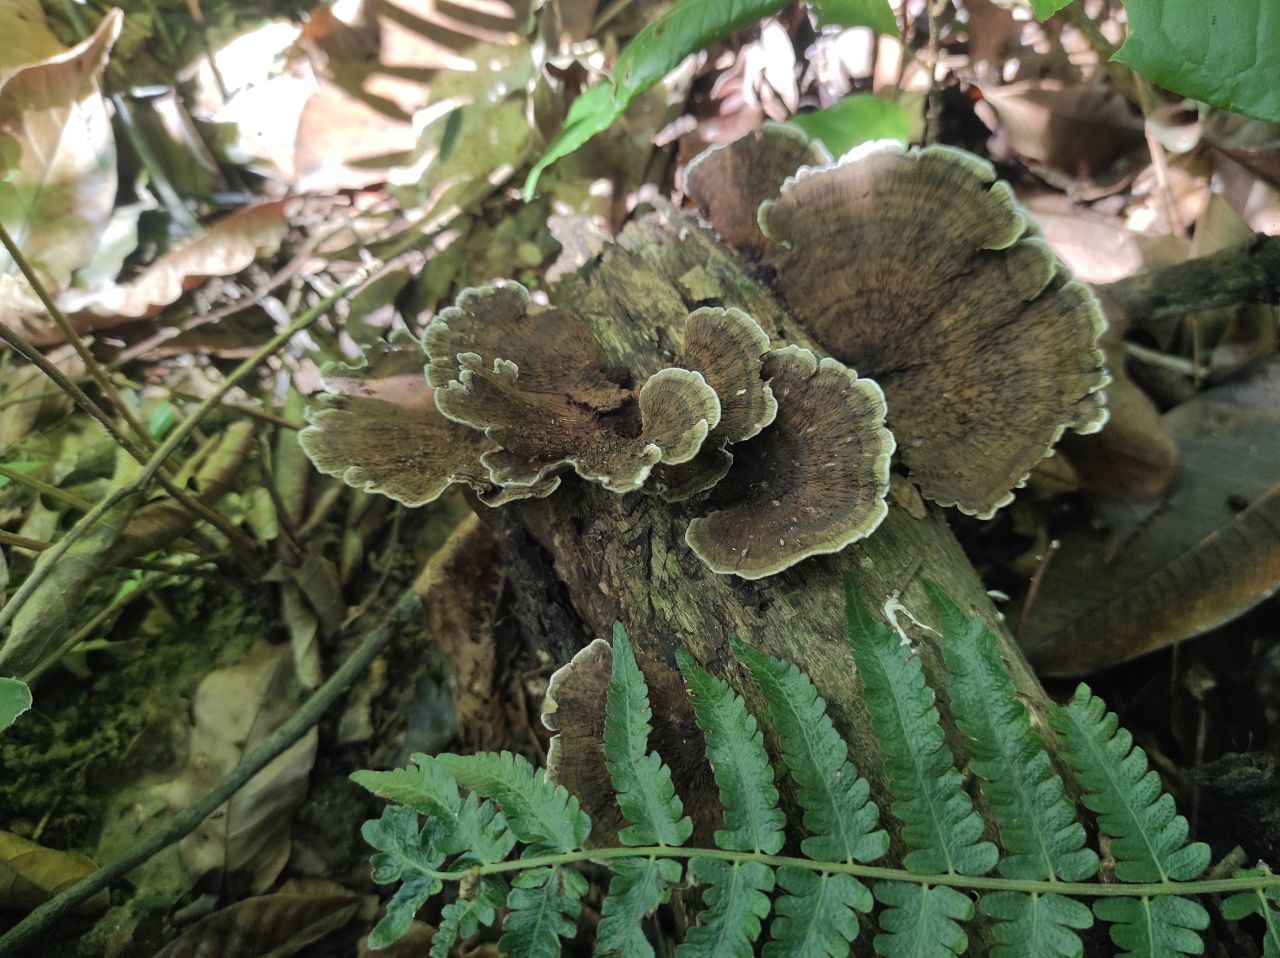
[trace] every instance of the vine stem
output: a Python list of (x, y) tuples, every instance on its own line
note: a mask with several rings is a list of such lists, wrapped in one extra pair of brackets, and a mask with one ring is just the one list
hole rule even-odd
[(894, 868), (717, 849), (659, 846), (603, 848), (524, 858), (483, 865), (452, 872), (426, 871), (431, 877), (443, 881), (453, 881), (544, 867), (630, 858), (673, 859), (711, 858), (734, 863), (759, 863), (775, 867), (793, 867), (826, 874), (836, 873), (877, 880), (899, 881), (928, 886), (944, 886), (961, 889), (1086, 897), (1141, 897), (1180, 896), (1258, 891), (1280, 886), (1280, 875), (1184, 882), (1168, 881), (1153, 883), (1087, 883), (1050, 880), (1020, 880), (952, 873), (924, 875)]
[(200, 800), (137, 843), (122, 857), (72, 885), (33, 911), (0, 938), (0, 955), (9, 955), (30, 944), (65, 914), (164, 849), (188, 835), (269, 763), (306, 733), (384, 648), (422, 609), (421, 599), (412, 587), (399, 598), (383, 622), (367, 634), (342, 664), (285, 723), (249, 753)]

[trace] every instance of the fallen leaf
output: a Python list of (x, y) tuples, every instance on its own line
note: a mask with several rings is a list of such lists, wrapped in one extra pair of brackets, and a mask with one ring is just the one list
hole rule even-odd
[[(38, 423), (47, 420), (71, 407), (71, 398), (56, 387), (40, 369), (29, 365), (6, 371), (0, 385), (0, 453), (21, 439)], [(46, 359), (72, 381), (80, 381), (85, 375), (85, 364), (70, 345), (47, 352)], [(0, 305), (5, 302), (5, 276), (0, 275)]]
[[(30, 709), (32, 702), (31, 690), (22, 681), (7, 677), (0, 677), (0, 733), (8, 728), (25, 712)], [(6, 572), (3, 557), (0, 553), (0, 604), (3, 603), (3, 590)]]
[[(97, 866), (87, 856), (47, 848), (9, 832), (0, 831), (0, 908), (28, 911), (40, 905), (68, 886), (94, 872)], [(99, 913), (107, 907), (109, 900), (107, 892), (103, 890), (81, 905), (76, 911), (86, 914)]]
[[(227, 890), (261, 893), (276, 880), (290, 856), (292, 816), (305, 797), (319, 734), (314, 726), (304, 736), (278, 756), (181, 843), (182, 860), (196, 883), (213, 872)], [(169, 797), (171, 810), (180, 811), (192, 805), (292, 714), (300, 698), (288, 648), (257, 643), (241, 663), (209, 673), (197, 689), (192, 706), (192, 730), (187, 765), (172, 784)]]
[(1061, 535), (1061, 548), (1048, 564), (1020, 641), (1032, 664), (1043, 674), (1057, 676), (1087, 674), (1195, 636), (1231, 620), (1266, 599), (1280, 586), (1280, 358), (1273, 358), (1163, 415), (1163, 430), (1176, 443), (1180, 456), (1173, 484), (1162, 498), (1100, 504), (1094, 523)]
[(238, 958), (249, 955), (283, 958), (297, 954), (348, 923), (360, 907), (359, 896), (287, 894), (281, 893), (248, 898), (209, 915), (192, 925), (177, 939), (155, 954), (154, 958)]

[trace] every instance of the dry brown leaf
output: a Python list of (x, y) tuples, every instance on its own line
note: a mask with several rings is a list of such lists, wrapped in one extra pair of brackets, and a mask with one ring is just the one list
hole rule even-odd
[(283, 958), (294, 955), (345, 925), (359, 909), (361, 899), (356, 895), (314, 895), (281, 893), (256, 897), (240, 901), (203, 918), (190, 927), (177, 939), (155, 954), (154, 958), (239, 958), (250, 955)]
[(1063, 536), (1061, 548), (1049, 563), (1020, 640), (1033, 665), (1046, 675), (1081, 675), (1125, 661), (1197, 635), (1233, 619), (1264, 600), (1280, 586), (1280, 358), (1274, 358), (1166, 413), (1161, 424), (1181, 452), (1174, 482), (1162, 499), (1114, 504), (1098, 512), (1099, 528), (1077, 529)]
[[(305, 797), (317, 746), (317, 731), (315, 727), (276, 758), (181, 843), (182, 858), (194, 881), (215, 872), (229, 889), (261, 893), (275, 881), (288, 860), (291, 848), (290, 820)], [(287, 647), (258, 643), (241, 663), (208, 674), (197, 689), (192, 706), (193, 726), (187, 765), (170, 787), (170, 806), (175, 812), (189, 807), (292, 714), (300, 698)]]
[[(70, 408), (71, 400), (65, 393), (55, 387), (42, 371), (33, 366), (24, 366), (6, 372), (0, 386), (0, 452), (19, 440), (36, 424)], [(51, 351), (45, 357), (72, 381), (79, 381), (85, 374), (85, 364), (69, 345)], [(0, 304), (4, 303), (3, 277), (0, 277)]]
[[(83, 855), (46, 848), (9, 832), (0, 831), (0, 907), (25, 911), (35, 908), (69, 885), (94, 872), (97, 867), (91, 859)], [(91, 914), (101, 912), (109, 903), (107, 892), (103, 890), (81, 906), (79, 912)]]

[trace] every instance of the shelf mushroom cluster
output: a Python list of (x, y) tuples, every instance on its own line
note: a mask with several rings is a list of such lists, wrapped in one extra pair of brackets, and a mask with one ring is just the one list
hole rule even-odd
[(428, 325), (420, 344), (402, 340), (378, 348), (363, 367), (326, 370), (326, 395), (311, 411), (300, 441), (319, 470), (414, 506), (434, 500), (452, 483), (465, 483), (488, 505), (552, 495), (568, 470), (617, 494), (643, 491), (683, 505), (691, 515), (685, 541), (711, 569), (753, 579), (775, 574), (812, 555), (834, 552), (872, 533), (884, 518), (894, 447), (923, 496), (985, 518), (1004, 505), (1066, 429), (1096, 431), (1106, 419), (1101, 389), (1108, 381), (1098, 343), (1104, 320), (1090, 290), (1070, 278), (988, 163), (960, 151), (939, 146), (908, 152), (893, 144), (873, 144), (834, 163), (793, 130), (768, 127), (696, 158), (686, 172), (686, 190), (725, 240), (772, 275), (793, 315), (831, 356), (822, 359), (800, 346), (774, 342), (755, 320), (737, 308), (703, 307), (688, 313), (672, 363), (637, 383), (631, 371), (606, 367), (589, 321), (564, 306), (538, 306), (518, 283), (466, 290)]

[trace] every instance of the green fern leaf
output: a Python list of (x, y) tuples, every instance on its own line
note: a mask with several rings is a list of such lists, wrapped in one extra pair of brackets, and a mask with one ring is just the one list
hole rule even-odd
[(689, 929), (684, 941), (676, 948), (677, 958), (749, 958), (753, 953), (753, 944), (760, 935), (762, 920), (768, 915), (770, 904), (768, 894), (774, 887), (773, 870), (758, 861), (732, 862), (702, 857), (691, 859), (690, 874), (705, 885), (704, 900), (707, 906), (699, 915), (699, 925)]
[(1100, 828), (1111, 840), (1110, 850), (1116, 861), (1116, 875), (1123, 882), (1190, 881), (1200, 876), (1210, 862), (1210, 849), (1203, 843), (1185, 844), (1189, 829), (1186, 819), (1177, 814), (1172, 796), (1161, 792), (1158, 774), (1150, 769), (1144, 750), (1134, 745), (1131, 734), (1119, 725), (1118, 719), (1082, 682), (1069, 705), (1053, 710), (1054, 724), (1063, 740), (1064, 754), (1085, 789), (1083, 803), (1097, 814)]
[(765, 700), (769, 718), (778, 733), (783, 761), (797, 785), (797, 798), (804, 811), (803, 823), (809, 834), (800, 844), (805, 855), (815, 860), (871, 863), (888, 851), (889, 840), (886, 831), (877, 829), (879, 810), (869, 799), (870, 787), (848, 759), (846, 742), (836, 731), (813, 682), (798, 667), (762, 653), (735, 638), (733, 645), (736, 655), (746, 663)]
[(527, 847), (525, 856), (564, 853), (581, 848), (590, 832), (591, 824), (587, 815), (580, 809), (578, 800), (565, 789), (548, 781), (543, 770), (534, 768), (526, 759), (508, 752), (494, 753), (489, 752), (470, 755), (445, 754), (435, 757), (434, 762), (461, 786), (494, 801), (502, 810), (512, 831)]
[(778, 806), (778, 793), (773, 780), (773, 773), (756, 720), (726, 682), (711, 675), (697, 665), (685, 650), (677, 650), (677, 662), (690, 691), (696, 718), (705, 735), (707, 755), (713, 769), (724, 811), (725, 828), (715, 833), (715, 842), (721, 849), (776, 854), (781, 848), (784, 840), (783, 827), (786, 819)]
[(1029, 712), (1019, 697), (994, 635), (979, 618), (970, 620), (948, 596), (931, 584), (925, 584), (943, 626), (947, 689), (957, 724), (968, 738), (968, 752), (972, 768), (980, 778), (1007, 855), (1000, 860), (999, 871), (1004, 877), (1019, 879), (1058, 879), (1075, 883), (1097, 873), (1098, 855), (1085, 846), (1086, 834), (1064, 792), (1064, 787), (1040, 740), (1031, 732)]
[(481, 927), (491, 926), (497, 918), (498, 911), (505, 903), (508, 892), (506, 882), (494, 876), (482, 876), (468, 897), (460, 897), (444, 907), (438, 928), (431, 941), (430, 958), (448, 958), (454, 945), (475, 935)]
[(575, 935), (581, 900), (588, 888), (586, 880), (575, 870), (562, 867), (532, 869), (519, 873), (512, 883), (512, 888), (506, 903), (509, 910), (498, 946), (502, 953), (520, 958), (559, 958), (561, 951), (560, 939)]
[(1209, 925), (1209, 916), (1199, 902), (1192, 899), (1166, 895), (1147, 898), (1105, 898), (1095, 902), (1093, 910), (1097, 917), (1111, 924), (1110, 933), (1113, 942), (1121, 949), (1119, 958), (1180, 958), (1187, 955), (1201, 955), (1205, 946), (1199, 932)]
[(415, 754), (409, 767), (387, 771), (357, 771), (351, 775), (351, 779), (379, 797), (405, 805), (417, 812), (439, 820), (444, 830), (439, 846), (447, 855), (461, 853), (454, 866), (500, 862), (511, 851), (516, 839), (502, 814), (493, 804), (472, 795), (463, 800), (456, 781), (442, 770), (429, 755)]
[(962, 954), (967, 947), (968, 940), (961, 923), (973, 917), (974, 909), (972, 899), (950, 887), (888, 881), (875, 884), (875, 897), (887, 907), (880, 913), (880, 925), (884, 932), (876, 936), (873, 943), (876, 954), (889, 958), (949, 958)]
[(1073, 899), (1058, 894), (1027, 894), (1011, 892), (996, 892), (983, 895), (979, 903), (979, 911), (996, 920), (993, 930), (997, 941), (989, 958), (1080, 958), (1084, 952), (1083, 944), (1076, 931), (1092, 927), (1093, 916), (1088, 907)]
[(404, 935), (417, 912), (430, 896), (440, 891), (443, 884), (430, 873), (438, 870), (446, 855), (438, 846), (443, 830), (439, 822), (428, 817), (419, 830), (419, 813), (408, 807), (387, 807), (379, 819), (367, 821), (362, 828), (362, 834), (369, 845), (379, 851), (371, 857), (372, 875), (377, 883), (403, 882), (387, 905), (384, 916), (370, 933), (370, 945), (375, 948), (387, 947)]
[(894, 815), (903, 823), (902, 837), (910, 850), (903, 860), (907, 870), (920, 874), (955, 873), (980, 876), (994, 868), (999, 854), (994, 844), (982, 840), (983, 822), (965, 791), (951, 751), (947, 748), (933, 690), (925, 683), (920, 660), (892, 629), (872, 618), (851, 578), (847, 583), (847, 611), (849, 636), (864, 686), (866, 704), (884, 756)]
[(787, 893), (777, 899), (774, 907), (775, 917), (770, 928), (772, 939), (763, 949), (764, 958), (841, 958), (850, 954), (850, 946), (859, 932), (858, 911), (869, 912), (873, 906), (872, 895), (863, 883), (847, 874), (820, 874), (801, 868), (783, 867), (778, 870), (778, 884)]
[(671, 887), (680, 880), (682, 870), (677, 862), (667, 859), (646, 858), (642, 859), (622, 859), (611, 862), (612, 876), (607, 895), (602, 904), (602, 919), (598, 925), (595, 954), (601, 956), (621, 956), (625, 958), (652, 958), (654, 952), (644, 933), (643, 920), (669, 898)]
[(622, 813), (630, 825), (618, 833), (623, 845), (644, 846), (659, 845), (680, 846), (692, 833), (692, 822), (683, 812), (683, 805), (674, 788), (670, 769), (656, 753), (647, 751), (651, 714), (647, 688), (622, 625), (617, 622), (614, 632), (611, 678), (607, 697), (604, 748), (606, 762)]
[[(1239, 921), (1249, 916), (1256, 916), (1262, 919), (1264, 928), (1263, 941), (1263, 958), (1280, 958), (1280, 887), (1273, 886), (1264, 890), (1260, 889), (1231, 895), (1222, 902), (1221, 910), (1224, 917), (1232, 921)], [(1264, 867), (1236, 871), (1235, 878), (1260, 878), (1271, 875), (1271, 869)]]

